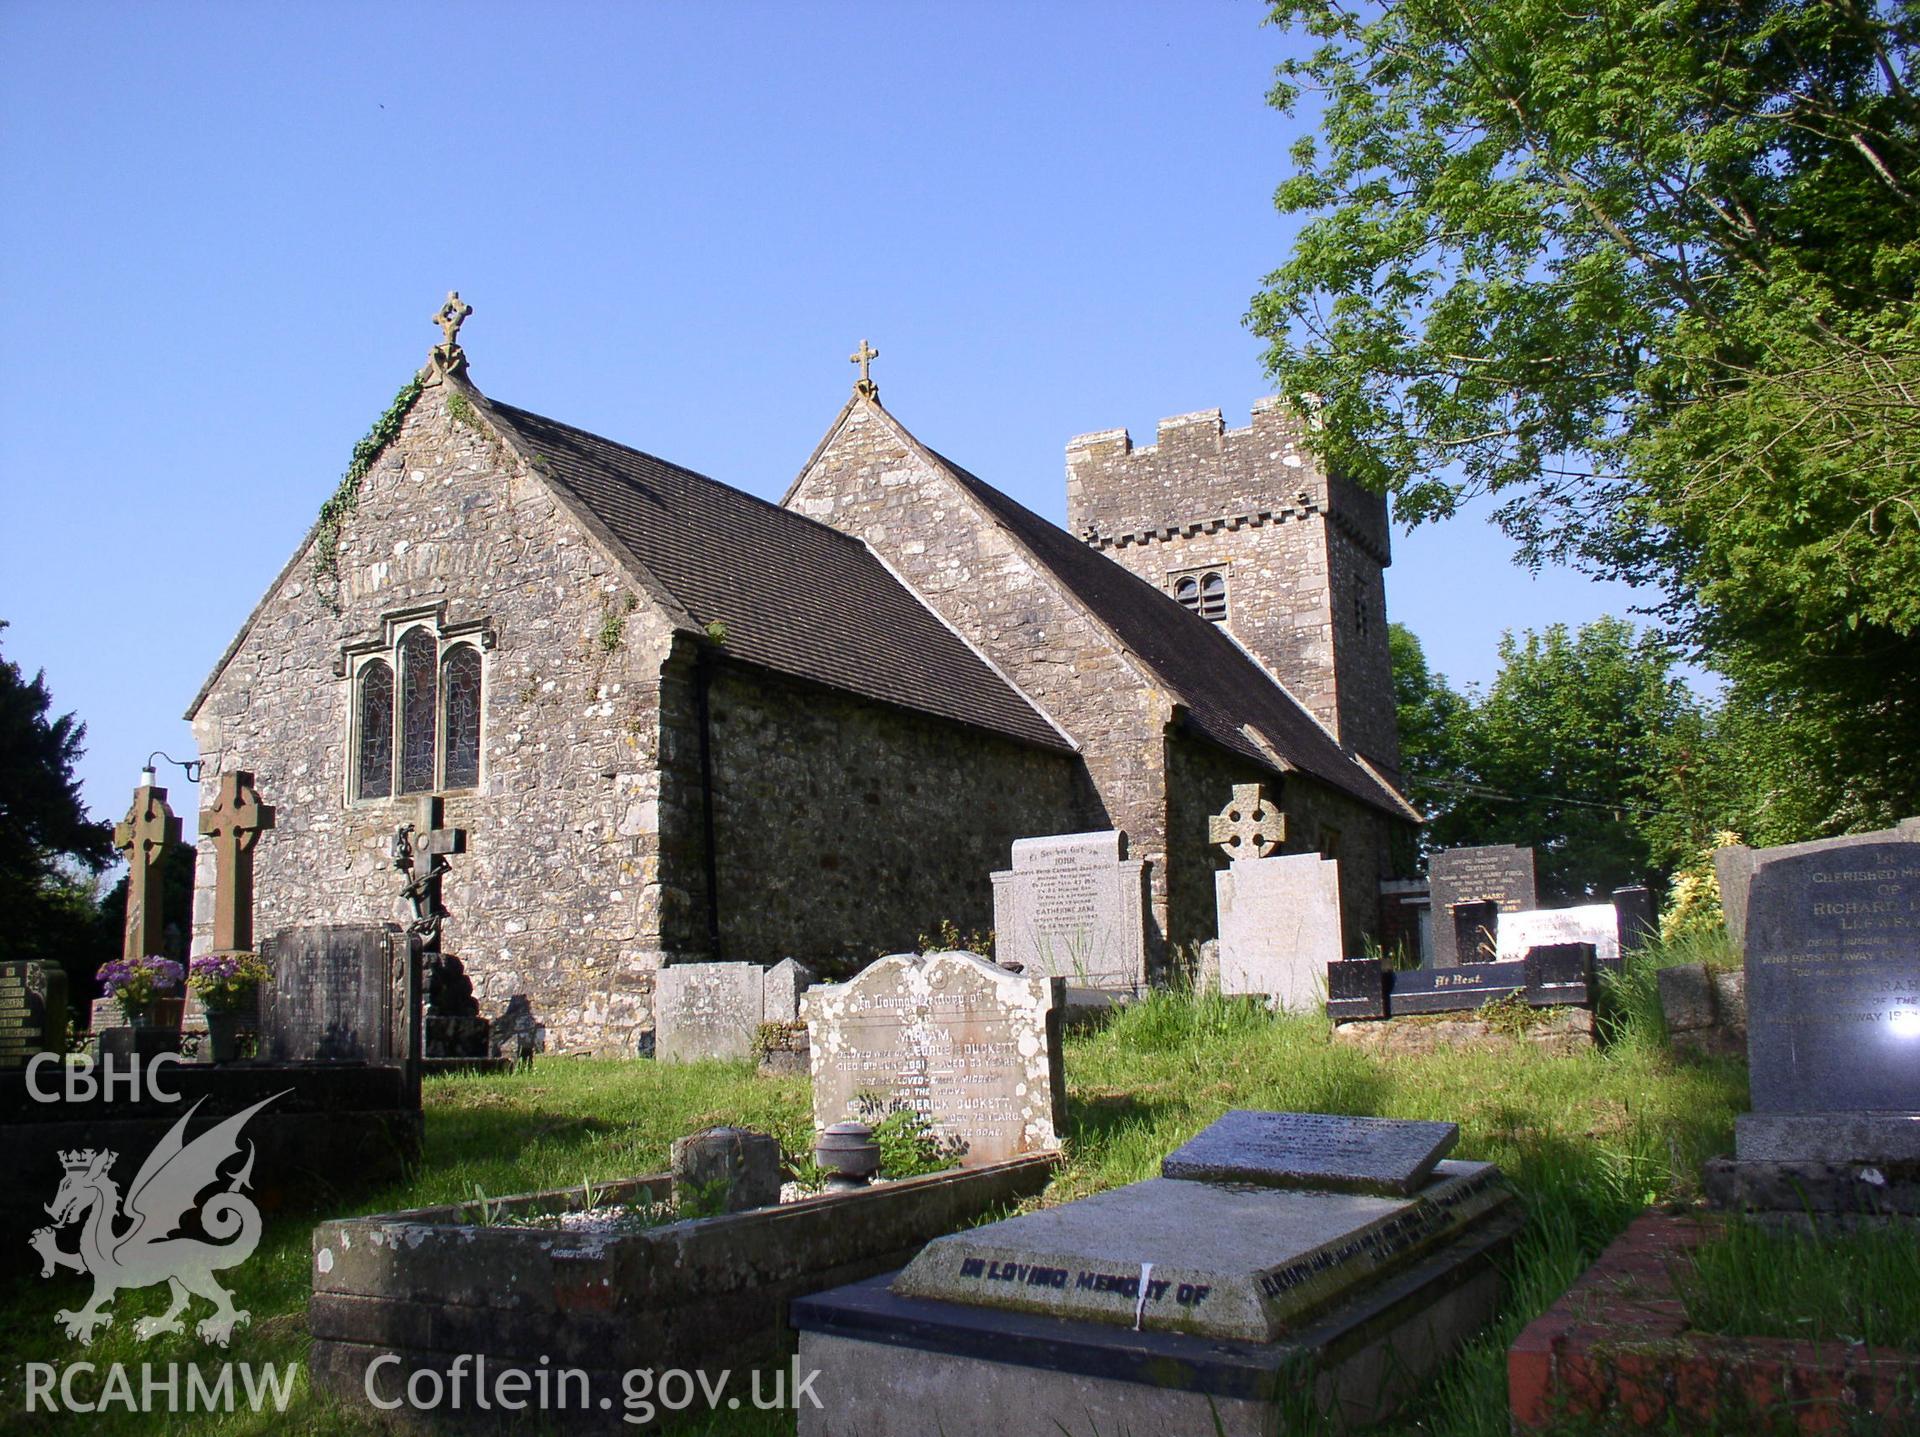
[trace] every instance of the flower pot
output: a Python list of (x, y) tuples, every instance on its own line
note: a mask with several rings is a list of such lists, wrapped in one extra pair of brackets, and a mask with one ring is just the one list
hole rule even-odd
[(132, 1004), (123, 1000), (120, 1005), (127, 1026), (137, 1029), (145, 1029), (159, 1026), (156, 1022), (151, 1001), (140, 1004)]
[(236, 1010), (209, 1010), (205, 1013), (211, 1062), (217, 1064), (235, 1062), (239, 1055), (239, 1037), (242, 1015)]
[(181, 1027), (184, 1013), (185, 1000), (184, 995), (156, 996), (151, 1005), (155, 1026), (177, 1030)]

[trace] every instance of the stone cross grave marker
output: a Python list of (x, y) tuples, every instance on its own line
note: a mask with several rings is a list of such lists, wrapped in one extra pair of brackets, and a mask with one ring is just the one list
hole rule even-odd
[(149, 769), (146, 778), (136, 789), (130, 809), (113, 831), (114, 847), (126, 853), (129, 869), (123, 957), (135, 958), (164, 951), (163, 875), (167, 852), (181, 841), (181, 823), (168, 806), (166, 789), (151, 784)]
[(1319, 1008), (1327, 965), (1345, 956), (1337, 861), (1311, 853), (1269, 857), (1285, 834), (1284, 817), (1268, 806), (1259, 785), (1236, 785), (1227, 808), (1209, 820), (1209, 836), (1230, 858), (1229, 868), (1215, 873), (1221, 993), (1266, 996), (1275, 1006), (1292, 1012)]
[(967, 1145), (960, 1164), (975, 1167), (1035, 1152), (1057, 1150), (1065, 1108), (1060, 1036), (1065, 984), (1057, 978), (1016, 975), (969, 952), (884, 957), (845, 984), (816, 986), (805, 994), (816, 1131), (842, 1121), (873, 1121), (860, 1107), (863, 1096), (918, 1112), (940, 1139), (959, 1139)]
[(213, 840), (216, 872), (212, 943), (214, 952), (251, 951), (253, 942), (254, 854), (260, 833), (275, 826), (275, 808), (262, 803), (251, 772), (236, 769), (220, 776), (214, 804), (200, 813), (199, 832)]
[(1117, 830), (1019, 839), (1012, 844), (1012, 869), (993, 873), (996, 957), (1030, 975), (1064, 978), (1070, 986), (1136, 991), (1146, 982), (1146, 897), (1143, 861), (1122, 859), (1124, 835)]
[(68, 1029), (67, 982), (65, 971), (56, 964), (37, 962), (0, 962), (0, 1069), (19, 1067), (39, 1052), (64, 1052)]
[(275, 1061), (359, 1061), (395, 1064), (408, 1058), (406, 1011), (409, 1000), (410, 936), (392, 925), (343, 924), (288, 928), (266, 940), (261, 949), (271, 966), (271, 976), (260, 992), (261, 1057)]
[(1433, 854), (1429, 862), (1434, 967), (1451, 968), (1467, 962), (1491, 961), (1497, 952), (1499, 914), (1537, 908), (1535, 856), (1531, 848), (1508, 845), (1449, 849)]

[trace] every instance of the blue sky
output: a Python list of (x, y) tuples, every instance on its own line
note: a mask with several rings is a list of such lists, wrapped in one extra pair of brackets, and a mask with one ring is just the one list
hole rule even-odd
[[(845, 399), (855, 343), (872, 339), (884, 401), (923, 439), (1052, 519), (1064, 517), (1063, 445), (1074, 433), (1122, 425), (1148, 443), (1158, 417), (1219, 405), (1237, 427), (1267, 385), (1243, 313), (1292, 233), (1270, 203), (1297, 128), (1263, 104), (1272, 69), (1291, 43), (1251, 0), (1165, 0), (1165, 4), (504, 4), (150, 5), (6, 0), (0, 7), (0, 608), (7, 658), (47, 672), (57, 703), (90, 725), (82, 776), (96, 816), (117, 817), (148, 751), (193, 752), (181, 714), (239, 623), (303, 536), (357, 441), (438, 338), (429, 316), (452, 287), (476, 307), (462, 337), (483, 391), (662, 455), (768, 498), (785, 488)], [(1559, 570), (1530, 578), (1480, 512), (1396, 538), (1388, 606), (1456, 683), (1490, 680), (1501, 631), (1627, 611), (1635, 596)]]

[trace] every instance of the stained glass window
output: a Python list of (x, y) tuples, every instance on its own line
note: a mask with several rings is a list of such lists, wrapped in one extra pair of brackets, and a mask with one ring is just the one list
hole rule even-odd
[(447, 649), (442, 660), (443, 750), (443, 788), (473, 787), (478, 783), (480, 762), (481, 660), (478, 650), (470, 644), (457, 644)]
[(417, 627), (408, 631), (399, 644), (401, 696), (400, 715), (400, 793), (430, 792), (434, 789), (437, 729), (437, 643), (431, 631)]
[(391, 794), (393, 759), (393, 674), (391, 666), (384, 661), (376, 659), (364, 665), (359, 672), (357, 727), (358, 752), (356, 794), (359, 799), (384, 798)]

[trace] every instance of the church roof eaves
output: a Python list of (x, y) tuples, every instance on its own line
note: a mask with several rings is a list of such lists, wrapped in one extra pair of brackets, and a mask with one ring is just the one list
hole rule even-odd
[[(1400, 820), (1421, 822), (1418, 811), (1370, 765), (1344, 748), (1265, 667), (1254, 662), (1232, 637), (1128, 570), (919, 441), (894, 415), (872, 400), (873, 407), (917, 454), (944, 474), (1055, 578), (1134, 661), (1156, 677), (1185, 710), (1184, 730), (1244, 759), (1285, 772), (1270, 753), (1240, 730), (1252, 724), (1288, 765)], [(829, 431), (829, 439), (845, 419), (845, 410)]]

